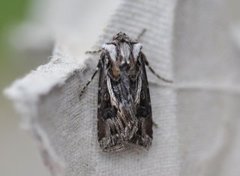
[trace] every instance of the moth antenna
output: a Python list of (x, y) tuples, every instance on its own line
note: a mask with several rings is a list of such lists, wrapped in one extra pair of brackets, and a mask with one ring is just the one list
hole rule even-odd
[(99, 69), (98, 67), (97, 67), (91, 78), (85, 85), (80, 92), (79, 97), (80, 98), (83, 94), (88, 86), (92, 81), (97, 73)]
[(147, 30), (148, 29), (144, 28), (139, 35), (138, 35), (136, 40), (139, 41), (143, 35), (144, 35)]
[(169, 83), (173, 83), (173, 81), (168, 79), (164, 78), (155, 72), (155, 71), (149, 64), (149, 63), (146, 58), (145, 55), (143, 55), (144, 57), (143, 58), (145, 62), (145, 63), (151, 72), (159, 79), (165, 82)]
[(150, 71), (159, 79), (165, 82), (169, 83), (173, 83), (173, 80), (171, 80), (164, 78), (155, 72), (154, 70), (151, 66), (147, 65)]
[(91, 51), (86, 51), (85, 54), (97, 54), (101, 52), (103, 50), (101, 49), (97, 50)]

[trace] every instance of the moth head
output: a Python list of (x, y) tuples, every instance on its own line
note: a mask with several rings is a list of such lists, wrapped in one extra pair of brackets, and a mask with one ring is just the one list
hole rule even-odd
[(117, 34), (113, 36), (113, 41), (122, 42), (130, 42), (131, 41), (128, 35), (122, 32), (121, 32), (117, 33)]

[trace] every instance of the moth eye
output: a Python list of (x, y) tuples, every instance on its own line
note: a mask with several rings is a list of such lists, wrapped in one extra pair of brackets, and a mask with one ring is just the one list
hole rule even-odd
[(137, 59), (141, 51), (142, 47), (143, 46), (139, 43), (135, 44), (133, 46), (133, 53), (134, 59)]

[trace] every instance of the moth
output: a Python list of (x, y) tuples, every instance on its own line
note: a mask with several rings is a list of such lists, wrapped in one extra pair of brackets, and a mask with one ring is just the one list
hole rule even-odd
[(152, 128), (153, 124), (151, 103), (147, 75), (145, 67), (147, 65), (150, 71), (160, 79), (166, 82), (173, 82), (158, 75), (151, 67), (145, 55), (142, 51), (142, 45), (136, 40), (132, 40), (124, 33), (120, 32), (113, 36), (112, 41), (109, 42), (102, 45), (102, 49), (94, 53), (100, 52), (100, 58), (96, 70), (91, 78), (83, 88), (80, 94), (80, 97), (82, 95), (89, 84), (94, 78), (98, 71), (99, 73), (98, 96), (97, 126), (98, 130), (98, 141), (101, 148), (104, 152), (118, 151), (123, 150), (135, 145), (147, 149), (151, 146), (153, 137), (153, 132)]

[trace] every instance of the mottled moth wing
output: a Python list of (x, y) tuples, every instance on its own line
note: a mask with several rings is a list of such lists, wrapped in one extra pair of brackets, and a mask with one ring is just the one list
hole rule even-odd
[(141, 88), (139, 87), (138, 89), (141, 89), (140, 98), (139, 96), (139, 101), (136, 105), (136, 116), (138, 120), (138, 129), (136, 133), (131, 141), (132, 143), (148, 148), (151, 146), (153, 134), (152, 127), (153, 122), (152, 119), (152, 112), (150, 95), (147, 75), (145, 67), (145, 59), (146, 61), (145, 55), (141, 52), (140, 52), (138, 60), (139, 60), (141, 73), (138, 78), (142, 80), (142, 83)]
[[(98, 129), (98, 139), (100, 146), (101, 147), (103, 151), (116, 151), (120, 150), (125, 147), (124, 146), (122, 142), (124, 136), (120, 135), (122, 130), (125, 126), (124, 125), (120, 126), (119, 127), (119, 123), (116, 122), (117, 116), (117, 111), (116, 107), (113, 106), (111, 102), (111, 96), (109, 92), (109, 89), (107, 85), (107, 79), (111, 79), (109, 77), (109, 71), (107, 67), (108, 65), (106, 62), (110, 54), (105, 51), (104, 50), (101, 54), (101, 58), (99, 62), (99, 79), (98, 100), (98, 115), (97, 113), (98, 123), (97, 125)], [(113, 84), (110, 85), (113, 86)]]
[[(101, 54), (97, 69), (90, 81), (92, 80), (97, 71), (99, 71), (98, 102), (98, 112), (97, 116), (98, 120), (98, 139), (101, 149), (106, 152), (123, 150), (135, 145), (148, 149), (151, 145), (153, 136), (152, 123), (153, 125), (151, 103), (148, 82), (145, 66), (148, 66), (150, 70), (157, 76), (154, 70), (150, 67), (146, 58), (142, 51), (142, 45), (136, 41), (132, 40), (124, 33), (117, 33), (110, 42), (103, 44), (101, 51), (100, 49)], [(90, 83), (89, 81), (85, 87)]]
[(109, 58), (109, 53), (104, 51), (101, 56), (101, 58), (99, 66), (100, 70), (99, 79), (98, 102), (98, 140), (101, 147), (103, 151), (118, 151), (124, 149), (128, 146), (130, 141), (135, 134), (137, 130), (138, 123), (134, 113), (136, 113), (135, 106), (132, 95), (130, 93), (132, 90), (127, 72), (123, 70), (127, 70), (128, 65), (122, 66), (121, 75), (118, 79), (113, 78), (112, 70), (106, 62)]

